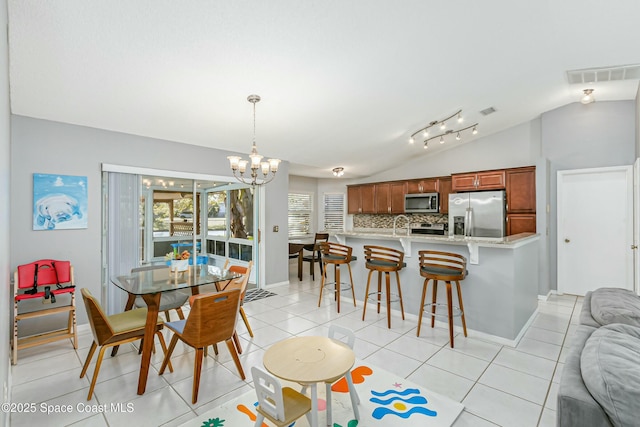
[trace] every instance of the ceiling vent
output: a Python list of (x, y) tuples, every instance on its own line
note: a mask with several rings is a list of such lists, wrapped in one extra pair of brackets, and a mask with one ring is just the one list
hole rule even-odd
[(494, 107), (490, 107), (480, 111), (481, 114), (485, 116), (489, 115), (495, 112), (497, 112), (496, 111)]
[(578, 84), (602, 82), (626, 80), (635, 80), (640, 79), (640, 64), (633, 65), (629, 65), (608, 67), (576, 70), (571, 70), (567, 71), (567, 77), (570, 84)]

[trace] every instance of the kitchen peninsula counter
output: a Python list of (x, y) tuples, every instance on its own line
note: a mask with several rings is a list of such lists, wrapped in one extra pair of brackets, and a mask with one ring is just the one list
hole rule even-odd
[[(431, 235), (407, 235), (401, 230), (394, 235), (392, 230), (367, 229), (334, 233), (331, 239), (352, 247), (357, 260), (351, 262), (357, 299), (361, 311), (368, 272), (364, 264), (364, 245), (373, 245), (389, 247), (404, 251), (406, 266), (400, 272), (400, 277), (405, 313), (415, 315), (407, 317), (405, 324), (413, 322), (418, 314), (424, 279), (420, 276), (418, 254), (422, 250), (433, 250), (458, 253), (466, 257), (468, 274), (461, 283), (465, 313), (469, 335), (493, 339), (504, 344), (516, 344), (521, 332), (536, 312), (538, 299), (539, 255), (538, 243), (539, 235), (531, 233), (524, 233), (501, 238), (472, 238)], [(438, 302), (446, 302), (444, 287), (441, 283), (438, 294)], [(391, 309), (398, 310), (391, 325), (398, 325), (399, 305), (393, 304)], [(430, 317), (425, 313), (423, 320), (428, 326)], [(455, 318), (456, 326), (461, 327), (460, 318)], [(392, 292), (395, 287), (392, 280)], [(374, 274), (372, 281), (377, 280)]]

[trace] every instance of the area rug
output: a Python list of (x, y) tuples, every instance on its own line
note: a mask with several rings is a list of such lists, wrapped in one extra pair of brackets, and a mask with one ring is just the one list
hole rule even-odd
[(272, 296), (275, 296), (276, 294), (267, 290), (261, 289), (250, 289), (252, 290), (247, 290), (245, 294), (244, 303), (246, 303), (258, 300)]
[[(332, 385), (332, 415), (333, 427), (373, 427), (377, 426), (394, 427), (420, 427), (451, 426), (465, 406), (460, 403), (416, 385), (405, 379), (394, 375), (378, 367), (362, 361), (357, 361), (354, 370), (354, 378), (355, 386), (361, 402), (359, 406), (360, 420), (355, 420), (345, 378)], [(251, 391), (203, 414), (181, 426), (191, 427), (253, 427), (255, 422), (257, 401), (255, 392)], [(318, 384), (319, 426), (326, 426), (326, 411), (325, 388), (323, 384)], [(307, 417), (302, 417), (288, 427), (309, 427)], [(290, 386), (299, 391), (301, 386), (283, 381), (283, 386)], [(271, 424), (262, 423), (266, 427)]]

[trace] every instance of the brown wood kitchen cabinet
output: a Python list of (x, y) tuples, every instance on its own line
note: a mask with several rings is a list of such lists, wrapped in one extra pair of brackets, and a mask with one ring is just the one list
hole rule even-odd
[(524, 232), (536, 233), (536, 198), (535, 175), (535, 167), (524, 167), (522, 168), (506, 169), (507, 236)]
[(375, 202), (376, 200), (375, 209), (376, 213), (384, 213), (393, 214), (404, 213), (404, 197), (406, 193), (407, 183), (406, 181), (400, 181), (396, 182), (391, 182), (375, 183)]
[(449, 205), (449, 195), (452, 191), (452, 181), (451, 177), (445, 177), (441, 178), (438, 178), (439, 201), (440, 205), (439, 214), (447, 214)]
[(536, 213), (535, 167), (526, 167), (524, 168), (510, 169), (506, 170), (506, 183), (507, 213)]
[(536, 233), (536, 213), (530, 214), (507, 214), (507, 235), (512, 235), (527, 232)]
[(487, 171), (467, 173), (457, 174), (452, 174), (452, 192), (487, 190), (499, 190), (505, 188), (505, 170), (494, 170), (492, 171)]
[(407, 181), (407, 194), (426, 193), (438, 192), (438, 178), (427, 178), (425, 179), (421, 179), (411, 180)]
[(347, 210), (349, 214), (370, 213), (375, 213), (375, 191), (374, 184), (362, 184), (364, 185), (347, 186)]

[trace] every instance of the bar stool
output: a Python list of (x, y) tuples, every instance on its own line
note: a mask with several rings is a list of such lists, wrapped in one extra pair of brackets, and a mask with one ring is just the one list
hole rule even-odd
[[(365, 245), (364, 249), (366, 264), (366, 268), (370, 270), (368, 277), (365, 294), (365, 302), (363, 312), (362, 320), (365, 320), (367, 301), (369, 300), (377, 302), (377, 312), (380, 313), (381, 298), (382, 292), (382, 274), (384, 273), (386, 281), (386, 299), (388, 328), (391, 328), (391, 320), (390, 303), (399, 301), (403, 320), (405, 319), (399, 275), (399, 271), (407, 265), (403, 262), (404, 252), (394, 249), (385, 247), (369, 245)], [(371, 277), (374, 272), (378, 272), (378, 291), (369, 293), (369, 289)], [(390, 273), (395, 272), (397, 285), (398, 294), (392, 294), (390, 290)], [(377, 300), (372, 298), (371, 295), (377, 295)], [(391, 296), (395, 297), (392, 301)]]
[[(444, 307), (445, 303), (437, 303), (437, 291), (438, 279), (446, 283), (447, 300), (446, 304), (450, 338), (450, 346), (454, 348), (453, 319), (454, 316), (461, 318), (465, 338), (467, 333), (462, 296), (459, 281), (464, 279), (467, 273), (466, 266), (466, 258), (459, 254), (437, 251), (419, 251), (420, 273), (422, 277), (425, 277), (420, 307), (420, 312), (417, 331), (419, 337), (423, 313), (426, 305), (431, 307), (431, 326), (433, 329), (435, 322), (435, 317), (445, 315), (436, 313), (436, 308), (439, 306)], [(455, 307), (452, 303), (452, 297), (451, 282), (455, 282), (457, 291), (459, 307)], [(429, 281), (433, 280), (432, 298), (432, 302), (425, 304), (425, 299)]]
[[(319, 308), (322, 300), (322, 293), (324, 288), (334, 285), (335, 298), (337, 303), (337, 312), (340, 313), (340, 294), (341, 290), (347, 290), (350, 288), (353, 296), (354, 308), (356, 305), (356, 301), (350, 262), (358, 258), (352, 255), (352, 248), (344, 245), (332, 242), (321, 242), (320, 249), (325, 267), (322, 274), (320, 292), (318, 306)], [(350, 283), (340, 282), (340, 266), (346, 264), (349, 272)], [(334, 282), (326, 282), (328, 266), (334, 264)]]

